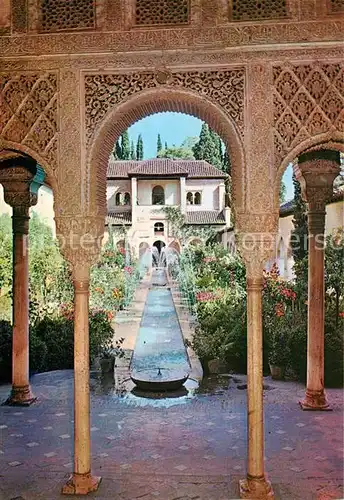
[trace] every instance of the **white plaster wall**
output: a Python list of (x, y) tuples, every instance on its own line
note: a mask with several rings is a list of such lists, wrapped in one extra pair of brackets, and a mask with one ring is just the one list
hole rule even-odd
[(219, 187), (223, 182), (222, 180), (202, 179), (186, 179), (186, 187), (185, 198), (188, 191), (194, 192), (199, 191), (201, 194), (201, 205), (191, 205), (187, 204), (187, 211), (210, 210), (220, 210)]
[(180, 183), (179, 179), (173, 180), (150, 180), (138, 179), (137, 183), (138, 199), (138, 205), (141, 206), (148, 205), (152, 205), (152, 189), (158, 185), (163, 187), (165, 192), (165, 205), (180, 205)]
[[(267, 269), (271, 268), (272, 264), (276, 262), (279, 268), (281, 276), (287, 279), (293, 279), (294, 277), (293, 269), (294, 261), (290, 246), (290, 239), (293, 228), (294, 230), (293, 219), (293, 215), (288, 215), (279, 219), (279, 231), (275, 255), (269, 262), (266, 267)], [(339, 201), (327, 205), (326, 210), (326, 215), (325, 234), (327, 236), (334, 232), (339, 228), (343, 228), (344, 224), (344, 201)], [(233, 231), (222, 234), (222, 243), (225, 248), (230, 249), (235, 243)]]
[(326, 209), (326, 213), (325, 232), (327, 236), (339, 228), (343, 228), (344, 224), (344, 201), (339, 201), (334, 203), (327, 205)]
[[(55, 235), (55, 223), (54, 218), (53, 197), (53, 193), (51, 189), (46, 186), (41, 186), (38, 192), (38, 197), (37, 204), (30, 208), (30, 214), (36, 212), (40, 217), (42, 221), (50, 227)], [(4, 198), (3, 188), (0, 183), (0, 214), (6, 213), (12, 216), (12, 209), (9, 205), (5, 203)]]
[(118, 179), (120, 180), (111, 180), (107, 182), (107, 191), (106, 195), (107, 199), (107, 205), (109, 210), (118, 210), (118, 209), (122, 210), (129, 207), (121, 206), (116, 206), (115, 201), (115, 197), (117, 192), (123, 193), (127, 192), (131, 194), (131, 179), (124, 180)]

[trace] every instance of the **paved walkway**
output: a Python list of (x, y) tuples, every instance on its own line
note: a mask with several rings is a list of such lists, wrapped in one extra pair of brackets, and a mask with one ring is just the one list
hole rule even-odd
[[(151, 400), (131, 394), (116, 394), (111, 380), (100, 381), (94, 373), (91, 380), (92, 394), (92, 440), (93, 472), (104, 477), (98, 492), (91, 496), (99, 499), (142, 500), (225, 500), (238, 498), (238, 480), (245, 476), (246, 438), (246, 391), (238, 388), (246, 382), (244, 377), (225, 377), (205, 379), (198, 393), (167, 400)], [(336, 499), (343, 498), (343, 447), (342, 390), (327, 390), (335, 411), (322, 413), (302, 412), (297, 404), (304, 391), (302, 385), (286, 382), (275, 382), (267, 377), (265, 394), (266, 426), (266, 468), (272, 481), (277, 499), (289, 500)], [(60, 498), (60, 488), (72, 469), (73, 425), (73, 375), (71, 371), (58, 371), (34, 376), (32, 380), (33, 389), (40, 402), (29, 408), (0, 407), (0, 499), (53, 500)], [(10, 386), (0, 386), (0, 399), (4, 400), (9, 392)]]

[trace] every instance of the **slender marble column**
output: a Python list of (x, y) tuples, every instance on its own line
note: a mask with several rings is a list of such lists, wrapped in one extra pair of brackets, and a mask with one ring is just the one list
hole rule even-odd
[(326, 398), (324, 387), (324, 330), (325, 308), (324, 261), (324, 240), (326, 209), (326, 201), (331, 197), (334, 179), (340, 173), (340, 163), (339, 152), (322, 150), (306, 153), (299, 157), (298, 164), (294, 167), (296, 175), (301, 184), (303, 196), (308, 203), (308, 229), (309, 233), (308, 246), (308, 332), (307, 355), (307, 384), (305, 398), (300, 404), (303, 410), (329, 410), (330, 406)]
[(274, 495), (270, 483), (266, 478), (264, 468), (264, 441), (263, 386), (263, 349), (262, 316), (262, 301), (263, 273), (259, 276), (252, 277), (248, 276), (247, 281), (247, 406), (247, 418), (248, 432), (247, 449), (248, 453), (247, 472), (247, 479), (240, 481), (240, 494), (241, 498), (258, 499), (273, 499)]
[(12, 353), (12, 390), (6, 404), (11, 405), (27, 406), (33, 403), (36, 399), (32, 394), (29, 382), (29, 265), (28, 244), (29, 222), (29, 207), (37, 203), (37, 192), (44, 179), (44, 172), (33, 160), (28, 158), (17, 157), (12, 159), (3, 161), (0, 166), (0, 181), (3, 185), (5, 202), (12, 206), (13, 214), (12, 218), (13, 238), (13, 283), (12, 287), (13, 299), (13, 330)]
[(75, 494), (86, 494), (97, 489), (102, 478), (91, 476), (91, 449), (90, 426), (90, 399), (89, 376), (89, 279), (90, 265), (86, 264), (87, 265), (75, 267), (73, 285), (74, 283), (74, 472), (62, 489), (62, 493), (70, 495)]
[(13, 331), (12, 354), (12, 389), (8, 404), (29, 405), (37, 399), (32, 394), (29, 382), (29, 274), (28, 251), (29, 213), (29, 206), (13, 207), (12, 228), (13, 226)]

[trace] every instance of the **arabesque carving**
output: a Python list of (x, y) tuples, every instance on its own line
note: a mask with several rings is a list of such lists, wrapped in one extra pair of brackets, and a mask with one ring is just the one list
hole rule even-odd
[(56, 226), (56, 232), (61, 252), (74, 269), (79, 267), (82, 268), (86, 265), (90, 266), (97, 262), (101, 250), (105, 224), (104, 217), (88, 217), (84, 215), (78, 215), (65, 217), (55, 216)]
[(250, 21), (268, 19), (275, 19), (287, 17), (287, 9), (286, 0), (262, 0), (258, 2), (255, 0), (231, 0), (231, 11), (230, 20), (237, 21)]
[[(120, 74), (85, 74), (85, 114), (86, 138), (89, 145), (97, 126), (111, 109), (134, 94), (147, 89), (159, 88), (161, 72), (151, 72)], [(239, 131), (243, 135), (244, 123), (244, 104), (245, 72), (243, 68), (229, 70), (217, 71), (192, 71), (171, 73), (167, 74), (167, 84), (193, 91), (220, 105), (235, 123)]]
[(311, 63), (296, 65), (276, 65), (273, 69), (274, 93), (274, 125), (275, 147), (275, 164), (279, 165), (284, 156), (296, 146), (307, 139), (334, 130), (344, 133), (344, 65), (340, 63)]
[(40, 0), (40, 31), (54, 31), (75, 29), (94, 28), (95, 24), (95, 4), (94, 0), (75, 0), (66, 2), (65, 0)]
[(189, 22), (189, 0), (136, 0), (136, 16), (135, 25), (148, 25), (171, 24), (184, 24)]
[(56, 146), (58, 130), (58, 77), (56, 72), (42, 73), (34, 72), (8, 73), (2, 72), (0, 76), (0, 135), (3, 139), (28, 146), (42, 157), (47, 159), (53, 171), (57, 168), (57, 153)]

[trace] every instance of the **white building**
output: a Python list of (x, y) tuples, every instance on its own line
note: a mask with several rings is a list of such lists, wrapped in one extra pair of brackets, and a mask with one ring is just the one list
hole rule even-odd
[(221, 230), (229, 224), (229, 208), (225, 208), (225, 174), (207, 162), (194, 160), (151, 159), (140, 161), (122, 161), (110, 160), (108, 168), (107, 181), (107, 196), (108, 212), (107, 225), (113, 226), (116, 241), (119, 246), (125, 244), (119, 230), (122, 226), (127, 229), (126, 234), (133, 252), (138, 256), (145, 250), (154, 246), (160, 251), (163, 246), (170, 246), (180, 250), (180, 242), (175, 239), (168, 222), (165, 207), (179, 207), (185, 218), (185, 224), (195, 229), (194, 234), (189, 240), (197, 240), (198, 234), (197, 228), (208, 226)]

